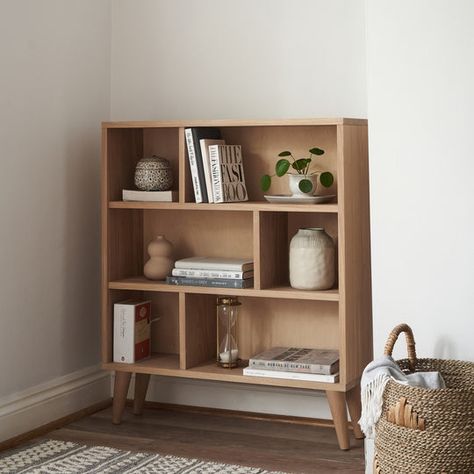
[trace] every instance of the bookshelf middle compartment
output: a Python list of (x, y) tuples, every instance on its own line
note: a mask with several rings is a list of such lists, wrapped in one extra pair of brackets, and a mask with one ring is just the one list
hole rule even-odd
[(290, 242), (299, 229), (314, 228), (323, 228), (328, 235), (333, 239), (336, 247), (336, 281), (331, 289), (318, 291), (314, 290), (293, 290), (300, 293), (301, 298), (309, 298), (311, 294), (315, 297), (327, 298), (338, 297), (338, 230), (338, 215), (334, 213), (327, 213), (311, 212), (311, 205), (308, 205), (308, 212), (284, 212), (264, 211), (258, 212), (256, 229), (258, 245), (257, 251), (260, 270), (260, 286), (261, 290), (278, 291), (287, 291), (291, 289), (289, 275), (289, 252)]
[[(166, 287), (175, 292), (182, 286), (166, 285), (166, 280), (148, 280), (143, 275), (143, 268), (149, 257), (147, 249), (150, 242), (160, 235), (164, 236), (173, 246), (172, 259), (176, 260), (188, 257), (213, 257), (253, 259), (253, 211), (222, 211), (218, 213), (211, 211), (198, 211), (179, 209), (153, 209), (149, 210), (137, 209), (109, 209), (108, 255), (109, 269), (109, 287), (115, 288), (166, 291)], [(198, 291), (200, 287), (193, 287)]]

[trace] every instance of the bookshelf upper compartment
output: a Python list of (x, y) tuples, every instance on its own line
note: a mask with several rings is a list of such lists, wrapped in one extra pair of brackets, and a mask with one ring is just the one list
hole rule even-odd
[(111, 127), (104, 130), (103, 134), (107, 134), (107, 151), (106, 149), (108, 179), (107, 196), (107, 201), (122, 201), (122, 189), (136, 189), (134, 183), (135, 168), (138, 161), (144, 157), (155, 155), (165, 158), (171, 163), (174, 179), (173, 190), (178, 190), (179, 164), (179, 128), (174, 127), (156, 128), (127, 128)]

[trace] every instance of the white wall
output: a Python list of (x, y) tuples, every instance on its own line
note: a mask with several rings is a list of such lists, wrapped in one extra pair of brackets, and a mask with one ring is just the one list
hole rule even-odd
[[(196, 2), (181, 0), (114, 0), (112, 7), (111, 115), (113, 120), (124, 120), (212, 118), (270, 118), (324, 116), (365, 117), (366, 111), (365, 13), (363, 1), (291, 0), (243, 0), (238, 2), (227, 0), (203, 0)], [(317, 417), (330, 417), (325, 398), (303, 391), (254, 389), (209, 383), (154, 378), (150, 393), (151, 398), (158, 401)]]
[[(472, 114), (474, 107), (474, 36), (473, 32), (474, 4), (471, 0), (422, 0), (414, 1), (367, 0), (368, 99), (370, 151), (373, 285), (375, 354), (381, 354), (388, 332), (400, 321), (407, 321), (413, 327), (419, 356), (474, 360), (472, 337), (474, 333), (474, 237), (474, 177)], [(404, 354), (403, 343), (397, 355)]]
[(364, 0), (258, 0), (199, 0), (113, 0), (112, 11), (112, 83), (111, 107), (113, 120), (142, 119), (239, 118), (329, 116), (366, 116), (365, 39)]
[[(99, 184), (100, 120), (108, 119), (110, 100), (110, 0), (0, 0), (0, 140), (2, 153), (0, 177), (0, 351), (0, 416), (6, 414), (16, 399), (33, 395), (37, 386), (56, 387), (55, 380), (62, 380), (66, 374), (77, 373), (77, 378), (90, 377), (90, 367), (99, 363)], [(0, 439), (17, 433), (4, 431), (6, 424), (0, 420)], [(74, 411), (72, 403), (66, 409)], [(57, 418), (65, 413), (55, 412)]]

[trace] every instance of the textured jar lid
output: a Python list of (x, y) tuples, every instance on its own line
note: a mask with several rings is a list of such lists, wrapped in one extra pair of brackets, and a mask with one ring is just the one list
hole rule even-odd
[(153, 163), (158, 168), (163, 168), (161, 169), (169, 168), (171, 167), (170, 162), (165, 158), (154, 155), (150, 157), (145, 157), (140, 160), (137, 165), (138, 166), (143, 165), (141, 164)]

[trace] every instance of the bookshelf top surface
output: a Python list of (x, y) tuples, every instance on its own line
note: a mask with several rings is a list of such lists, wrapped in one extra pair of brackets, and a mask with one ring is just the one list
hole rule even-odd
[(347, 125), (367, 125), (367, 119), (349, 118), (312, 118), (296, 119), (292, 119), (238, 120), (225, 119), (213, 120), (178, 120), (166, 121), (162, 120), (152, 121), (128, 121), (102, 122), (102, 128), (106, 129), (113, 128), (164, 128), (197, 127), (209, 126), (222, 127), (235, 127), (276, 126), (310, 126)]

